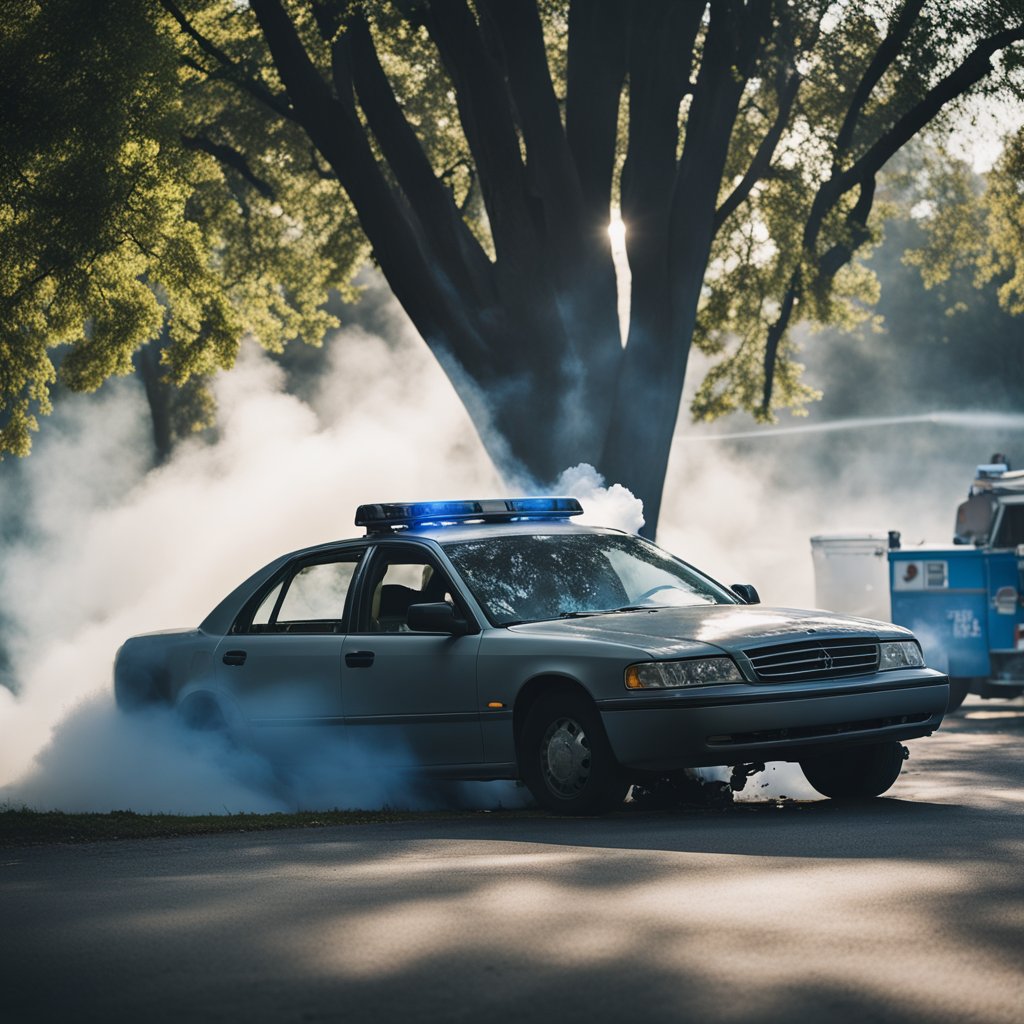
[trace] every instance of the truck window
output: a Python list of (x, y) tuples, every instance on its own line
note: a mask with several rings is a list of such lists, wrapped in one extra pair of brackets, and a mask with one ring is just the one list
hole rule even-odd
[(1015, 548), (1019, 545), (1024, 543), (1024, 503), (1004, 503), (996, 533), (991, 546), (997, 548)]

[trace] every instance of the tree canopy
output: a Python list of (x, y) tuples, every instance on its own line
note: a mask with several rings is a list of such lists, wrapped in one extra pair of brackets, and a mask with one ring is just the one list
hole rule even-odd
[(981, 187), (970, 170), (961, 163), (932, 161), (927, 169), (923, 200), (926, 205), (921, 221), (926, 234), (924, 242), (908, 253), (908, 261), (920, 268), (926, 284), (933, 286), (946, 282), (956, 270), (972, 269), (976, 287), (996, 283), (1001, 306), (1014, 316), (1024, 314), (1024, 128), (1007, 138), (1001, 157), (986, 177), (985, 187)]
[(267, 164), (256, 174), (227, 141), (213, 142), (203, 129), (211, 118), (182, 89), (187, 77), (172, 24), (155, 5), (124, 0), (3, 0), (0, 24), (0, 254), (0, 453), (27, 454), (37, 414), (49, 412), (49, 389), (58, 377), (73, 390), (93, 390), (111, 375), (132, 373), (134, 355), (145, 342), (162, 339), (163, 373), (179, 384), (233, 364), (242, 336), (252, 334), (271, 349), (298, 335), (316, 344), (334, 321), (322, 308), (328, 289), (345, 286), (367, 251), (351, 211), (336, 186), (315, 184), (272, 158), (283, 132), (232, 118), (231, 138), (256, 133)]
[(929, 143), (907, 146), (878, 185), (878, 200), (886, 209), (883, 241), (863, 259), (879, 280), (880, 296), (869, 317), (852, 329), (821, 328), (805, 344), (809, 374), (817, 382), (842, 379), (843, 387), (826, 388), (815, 412), (819, 420), (970, 410), (1014, 412), (1024, 406), (1024, 354), (1020, 325), (1000, 301), (1000, 286), (1009, 279), (1003, 274), (988, 280), (979, 271), (980, 231), (987, 219), (995, 175), (980, 176), (969, 163), (938, 152)]
[[(694, 403), (697, 417), (744, 407), (763, 419), (808, 399), (788, 338), (794, 321), (850, 322), (875, 289), (872, 277), (852, 255), (878, 235), (875, 194), (878, 175), (895, 153), (924, 130), (944, 130), (958, 104), (971, 96), (1021, 96), (1022, 0), (873, 0), (643, 0), (333, 0), (101, 0), (22, 3), (26, 17), (6, 20), (2, 45), (19, 61), (39, 53), (23, 92), (62, 97), (75, 85), (53, 69), (62, 59), (75, 65), (82, 95), (99, 94), (92, 106), (69, 95), (46, 143), (27, 104), (14, 107), (22, 145), (2, 175), (4, 293), (5, 369), (5, 447), (24, 449), (33, 403), (41, 408), (52, 372), (46, 350), (56, 341), (73, 343), (60, 369), (74, 386), (93, 386), (104, 373), (125, 371), (132, 346), (165, 326), (171, 338), (162, 358), (175, 381), (228, 363), (246, 330), (273, 347), (292, 334), (316, 342), (328, 324), (320, 305), (327, 287), (344, 284), (367, 249), (471, 412), (495, 461), (511, 478), (546, 484), (568, 465), (587, 460), (643, 497), (654, 524), (691, 344), (717, 358)], [(59, 196), (64, 178), (80, 184), (76, 161), (103, 168), (104, 186), (87, 205), (104, 229), (66, 219), (72, 251), (49, 247), (41, 197)], [(614, 208), (625, 221), (631, 319), (622, 334), (608, 226)], [(1006, 254), (991, 256), (993, 273), (1005, 273)]]

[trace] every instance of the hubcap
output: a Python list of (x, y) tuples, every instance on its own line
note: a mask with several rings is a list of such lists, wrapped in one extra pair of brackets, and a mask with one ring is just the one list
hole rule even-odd
[(567, 798), (576, 796), (584, 789), (591, 772), (591, 753), (589, 741), (581, 724), (570, 718), (564, 717), (558, 719), (550, 725), (543, 739), (541, 751), (542, 768), (547, 785), (558, 796)]

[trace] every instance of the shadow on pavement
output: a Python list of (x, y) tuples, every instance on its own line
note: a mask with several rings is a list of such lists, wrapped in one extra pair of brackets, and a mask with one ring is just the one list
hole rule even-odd
[(989, 791), (1021, 790), (1020, 720), (971, 717), (971, 706), (934, 737), (914, 743), (910, 769), (889, 797), (846, 807), (828, 801), (739, 804), (720, 811), (646, 812), (626, 809), (607, 818), (574, 820), (496, 813), (355, 827), (6, 851), (0, 865), (0, 951), (6, 1021), (256, 1021), (435, 1022), (489, 1021), (790, 1022), (1019, 1022), (1024, 999), (1024, 833), (1018, 808), (986, 798)]

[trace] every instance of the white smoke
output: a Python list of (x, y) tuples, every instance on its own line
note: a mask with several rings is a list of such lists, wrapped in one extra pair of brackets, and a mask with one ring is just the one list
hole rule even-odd
[[(500, 481), (447, 381), (407, 324), (397, 322), (389, 343), (358, 329), (341, 332), (332, 345), (329, 369), (309, 404), (283, 391), (283, 372), (256, 348), (245, 348), (235, 370), (216, 380), (220, 430), (217, 444), (186, 443), (166, 466), (146, 473), (147, 419), (142, 391), (130, 381), (115, 381), (94, 398), (68, 398), (45, 428), (30, 459), (19, 465), (0, 502), (6, 521), (15, 511), (26, 526), (3, 546), (0, 567), (0, 619), (10, 664), (0, 687), (0, 800), (43, 808), (201, 811), (291, 809), (327, 799), (328, 779), (309, 779), (268, 787), (264, 771), (234, 754), (215, 750), (165, 724), (123, 718), (113, 709), (110, 672), (114, 652), (126, 637), (146, 630), (196, 625), (221, 597), (256, 569), (284, 551), (355, 534), (352, 518), (357, 503), (501, 493)], [(389, 796), (361, 783), (352, 791), (337, 790), (328, 805), (371, 805)]]
[[(373, 501), (501, 494), (504, 489), (451, 386), (398, 311), (384, 340), (356, 327), (341, 332), (331, 342), (327, 371), (307, 402), (283, 391), (284, 371), (255, 347), (244, 348), (236, 368), (216, 381), (219, 440), (184, 444), (166, 466), (147, 472), (148, 422), (142, 390), (132, 381), (112, 381), (98, 396), (66, 398), (0, 500), (5, 518), (29, 524), (3, 547), (0, 606), (10, 667), (0, 691), (0, 800), (68, 810), (136, 809), (181, 812), (261, 811), (342, 805), (375, 806), (430, 801), (367, 749), (340, 766), (325, 747), (286, 773), (272, 771), (263, 760), (186, 731), (160, 712), (127, 719), (113, 707), (109, 672), (114, 652), (127, 636), (153, 629), (195, 625), (239, 581), (283, 551), (351, 535), (355, 505)], [(620, 486), (607, 487), (591, 467), (578, 467), (565, 473), (558, 489), (579, 495), (591, 520), (635, 531), (642, 525), (642, 504)], [(515, 805), (523, 798), (510, 787), (490, 787), (483, 800)]]
[(12, 804), (74, 812), (132, 809), (142, 813), (262, 813), (298, 809), (286, 803), (269, 762), (257, 755), (228, 746), (221, 735), (186, 731), (167, 709), (142, 711), (128, 719), (116, 709), (108, 693), (100, 690), (81, 702), (57, 724), (52, 740), (39, 751), (32, 769), (8, 787), (7, 798)]
[[(304, 401), (284, 390), (282, 370), (257, 349), (246, 348), (236, 369), (218, 379), (219, 441), (184, 445), (167, 466), (147, 472), (148, 422), (142, 390), (133, 381), (115, 381), (91, 398), (68, 398), (41, 431), (34, 455), (0, 477), (0, 631), (10, 663), (0, 671), (0, 800), (42, 808), (230, 811), (392, 804), (408, 799), (403, 780), (371, 770), (344, 780), (326, 753), (293, 775), (189, 735), (154, 714), (145, 728), (113, 709), (110, 682), (112, 655), (127, 636), (157, 628), (194, 625), (240, 580), (281, 552), (353, 534), (353, 508), (363, 502), (498, 495), (506, 492), (452, 387), (396, 307), (384, 339), (356, 328), (340, 332), (318, 384)], [(903, 531), (904, 543), (946, 539), (973, 466), (994, 450), (1019, 451), (1020, 423), (898, 420), (858, 430), (697, 442), (714, 430), (682, 426), (666, 481), (658, 542), (725, 582), (752, 582), (768, 604), (810, 605), (815, 595), (808, 537), (851, 522)], [(636, 532), (643, 523), (643, 506), (628, 491), (583, 464), (563, 473), (556, 490), (580, 496), (588, 520)], [(785, 795), (798, 796), (795, 777), (785, 778)], [(744, 796), (762, 790), (753, 779)], [(745, 432), (725, 423), (718, 431)]]
[(553, 489), (556, 493), (578, 498), (585, 512), (576, 521), (580, 523), (618, 528), (626, 532), (637, 533), (644, 526), (643, 503), (626, 488), (616, 483), (606, 487), (604, 477), (590, 464), (583, 463), (562, 472)]
[(771, 762), (766, 765), (765, 770), (750, 777), (743, 789), (734, 794), (736, 802), (747, 803), (767, 801), (787, 801), (821, 799), (820, 795), (808, 782), (797, 764), (786, 762)]

